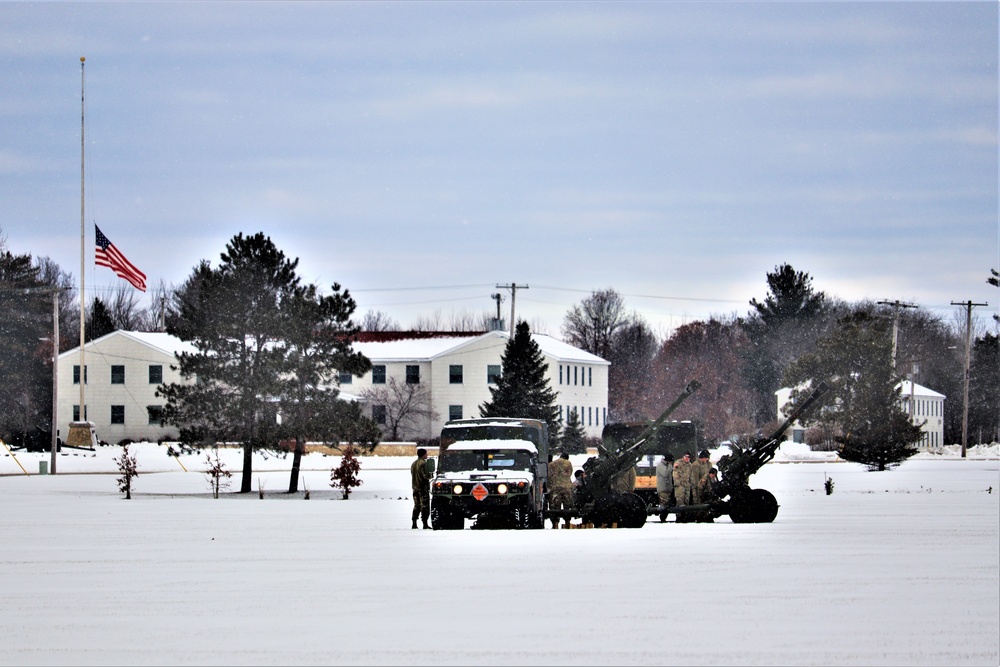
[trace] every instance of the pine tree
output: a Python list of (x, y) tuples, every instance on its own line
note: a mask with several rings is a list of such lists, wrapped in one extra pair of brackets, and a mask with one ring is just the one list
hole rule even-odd
[(301, 462), (306, 440), (325, 430), (322, 421), (328, 417), (327, 404), (340, 401), (337, 389), (327, 389), (334, 385), (338, 371), (361, 376), (371, 368), (370, 360), (351, 348), (359, 329), (350, 319), (357, 305), (349, 293), (334, 283), (331, 295), (320, 295), (314, 285), (295, 287), (280, 305), (284, 320), (283, 345), (286, 353), (285, 368), (279, 388), (284, 427), (296, 440), (288, 492), (297, 492)]
[(560, 447), (562, 451), (571, 454), (579, 454), (586, 453), (586, 435), (576, 408), (571, 408), (560, 438)]
[(199, 351), (179, 354), (179, 368), (183, 378), (197, 378), (197, 383), (163, 385), (157, 393), (167, 398), (164, 414), (165, 421), (180, 426), (183, 440), (237, 441), (243, 444), (241, 494), (252, 490), (252, 455), (254, 448), (273, 444), (277, 442), (274, 397), (281, 396), (281, 376), (285, 366), (285, 351), (282, 345), (285, 322), (281, 304), (298, 285), (297, 260), (290, 260), (263, 234), (245, 237), (240, 233), (227, 244), (220, 266), (214, 270), (204, 262), (198, 266), (176, 301), (177, 309), (168, 321), (168, 332), (194, 344)]
[(843, 459), (864, 464), (871, 470), (885, 470), (899, 464), (917, 452), (912, 445), (921, 438), (920, 423), (912, 423), (910, 417), (901, 407), (899, 383), (900, 379), (892, 365), (891, 354), (891, 337), (885, 320), (866, 310), (860, 310), (841, 319), (835, 331), (828, 337), (820, 341), (815, 352), (805, 355), (789, 367), (786, 379), (793, 386), (808, 384), (815, 386), (822, 380), (833, 388), (823, 399), (826, 410), (814, 411), (812, 421), (819, 419), (834, 424), (839, 432), (834, 439), (841, 444), (840, 454)]
[(522, 321), (517, 325), (514, 337), (509, 340), (501, 360), (501, 376), (494, 387), (490, 387), (491, 399), (479, 407), (482, 417), (516, 417), (538, 419), (547, 422), (550, 433), (557, 434), (559, 426), (558, 408), (555, 403), (557, 394), (550, 388), (546, 373), (548, 368), (539, 346), (531, 337), (528, 323)]

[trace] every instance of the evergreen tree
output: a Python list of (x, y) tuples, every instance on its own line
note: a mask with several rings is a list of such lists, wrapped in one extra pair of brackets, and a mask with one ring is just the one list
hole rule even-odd
[(780, 387), (780, 380), (785, 368), (804, 351), (810, 349), (820, 334), (817, 325), (822, 325), (826, 302), (825, 294), (813, 290), (812, 279), (807, 273), (796, 271), (790, 264), (782, 264), (766, 275), (769, 292), (762, 303), (752, 298), (750, 304), (754, 310), (743, 325), (749, 344), (744, 355), (743, 371), (745, 384), (755, 393), (757, 401), (753, 417), (757, 423), (765, 423), (775, 418), (774, 393)]
[(576, 408), (569, 409), (569, 414), (559, 440), (561, 450), (569, 454), (579, 454), (586, 453), (586, 436), (584, 428), (580, 420), (578, 412)]
[(87, 341), (92, 341), (114, 332), (116, 328), (110, 313), (103, 301), (99, 298), (94, 298), (91, 304), (90, 315), (86, 324), (85, 336)]
[(322, 409), (325, 402), (340, 401), (337, 389), (327, 389), (334, 385), (338, 371), (361, 376), (371, 368), (370, 360), (352, 349), (352, 344), (359, 330), (350, 319), (356, 307), (355, 301), (346, 290), (342, 292), (339, 284), (334, 284), (330, 295), (319, 295), (314, 285), (296, 287), (281, 303), (284, 320), (283, 334), (286, 365), (279, 388), (284, 426), (294, 437), (296, 442), (289, 485), (289, 494), (297, 491), (301, 460), (307, 438), (323, 431), (322, 420), (330, 417), (329, 411)]
[(819, 342), (816, 352), (804, 355), (788, 369), (785, 378), (790, 386), (816, 385), (824, 380), (832, 388), (822, 399), (823, 410), (815, 410), (809, 422), (822, 421), (835, 425), (842, 459), (865, 464), (871, 470), (884, 470), (900, 463), (917, 452), (912, 445), (921, 438), (921, 424), (911, 422), (909, 415), (901, 408), (899, 378), (892, 366), (891, 353), (892, 343), (887, 321), (866, 310), (860, 310), (840, 320), (832, 335)]
[(970, 395), (968, 425), (969, 436), (977, 439), (972, 442), (984, 443), (1000, 439), (1000, 380), (1000, 336), (987, 334), (974, 342), (972, 353), (972, 360), (970, 366)]
[(24, 445), (41, 445), (50, 433), (52, 381), (52, 296), (46, 285), (40, 281), (38, 267), (34, 264), (30, 255), (16, 255), (3, 250), (3, 239), (0, 235), (0, 350), (0, 377), (5, 380), (5, 388), (0, 394), (0, 439)]
[(298, 287), (297, 260), (290, 260), (263, 234), (245, 237), (240, 233), (228, 243), (218, 268), (213, 269), (203, 262), (184, 286), (189, 290), (175, 301), (180, 310), (169, 319), (168, 332), (194, 344), (198, 352), (179, 355), (179, 369), (183, 378), (197, 379), (196, 383), (163, 385), (158, 393), (166, 398), (165, 421), (181, 427), (182, 438), (192, 440), (234, 441), (243, 443), (242, 494), (252, 491), (252, 453), (255, 447), (276, 444), (276, 423), (273, 399), (282, 395), (281, 373), (286, 369), (283, 344), (287, 322), (281, 304)]
[(495, 386), (490, 387), (491, 399), (479, 407), (482, 417), (515, 417), (539, 419), (546, 422), (550, 433), (558, 433), (559, 424), (558, 409), (555, 404), (556, 394), (550, 387), (546, 374), (548, 366), (537, 343), (531, 337), (528, 324), (523, 321), (517, 324), (514, 337), (509, 340), (501, 360), (501, 375)]

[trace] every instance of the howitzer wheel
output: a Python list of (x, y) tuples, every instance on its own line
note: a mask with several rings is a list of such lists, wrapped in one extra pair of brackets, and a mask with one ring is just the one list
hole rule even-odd
[(744, 489), (734, 494), (729, 502), (729, 513), (731, 520), (735, 523), (772, 523), (776, 517), (779, 506), (773, 494), (763, 489)]
[(753, 489), (752, 492), (755, 496), (754, 509), (754, 523), (769, 523), (774, 521), (778, 512), (779, 506), (774, 495), (764, 489)]

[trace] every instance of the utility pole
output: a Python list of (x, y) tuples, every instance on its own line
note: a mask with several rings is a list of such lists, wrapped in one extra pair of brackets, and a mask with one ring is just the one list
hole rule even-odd
[(496, 300), (496, 305), (497, 311), (495, 324), (493, 330), (499, 330), (501, 319), (501, 303), (503, 299), (502, 295), (499, 293), (491, 294), (491, 299)]
[(963, 302), (950, 302), (954, 306), (962, 306), (966, 308), (966, 335), (964, 369), (963, 410), (962, 425), (962, 436), (961, 457), (966, 459), (967, 449), (968, 419), (969, 390), (970, 378), (971, 352), (971, 342), (972, 308), (979, 306), (988, 306), (988, 303), (974, 303), (970, 300)]
[(52, 293), (53, 297), (53, 361), (51, 427), (51, 441), (50, 474), (56, 474), (58, 443), (58, 421), (57, 417), (58, 403), (58, 363), (60, 342), (59, 337), (59, 298), (60, 294), (58, 289), (54, 289)]
[(506, 285), (497, 285), (497, 289), (508, 289), (511, 293), (511, 308), (510, 331), (510, 338), (513, 340), (516, 321), (515, 320), (515, 311), (516, 291), (519, 289), (528, 289), (529, 285), (518, 285), (515, 283), (511, 283)]
[(894, 311), (893, 320), (892, 345), (892, 367), (895, 372), (896, 366), (898, 335), (899, 319), (899, 311), (903, 308), (916, 308), (916, 305), (902, 302), (897, 300), (893, 301), (879, 301), (878, 305), (888, 305), (893, 306)]

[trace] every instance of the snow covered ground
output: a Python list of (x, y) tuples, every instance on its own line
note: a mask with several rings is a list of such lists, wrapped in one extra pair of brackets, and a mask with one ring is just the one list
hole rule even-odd
[[(116, 488), (118, 447), (100, 447), (97, 452), (64, 451), (57, 459), (58, 475), (34, 475), (49, 455), (0, 450), (2, 664), (431, 664), (435, 665), (640, 664), (998, 665), (1000, 658), (1000, 468), (996, 448), (970, 450), (970, 458), (922, 455), (887, 473), (870, 473), (856, 465), (787, 450), (777, 460), (809, 462), (769, 464), (751, 480), (774, 493), (782, 505), (775, 523), (759, 525), (650, 523), (638, 530), (485, 531), (437, 532), (409, 529), (409, 458), (362, 458), (362, 486), (345, 502), (328, 481), (337, 457), (306, 456), (303, 479), (312, 499), (286, 494), (290, 459), (255, 457), (254, 494), (238, 495), (238, 474), (224, 497), (214, 501), (204, 474), (204, 456), (168, 457), (164, 446), (140, 444), (133, 499), (126, 502)], [(223, 458), (233, 471), (239, 467), (239, 451), (224, 449)], [(828, 497), (822, 487), (827, 475), (836, 485)]]

